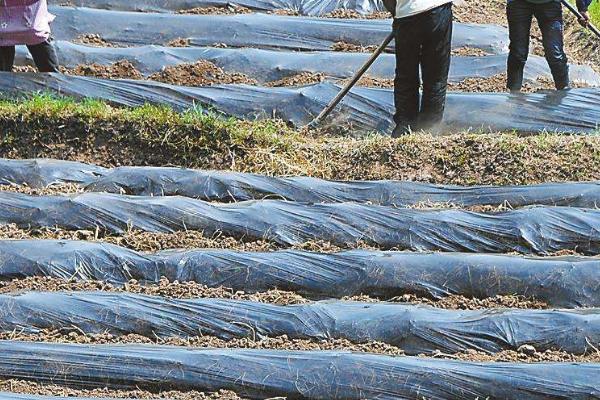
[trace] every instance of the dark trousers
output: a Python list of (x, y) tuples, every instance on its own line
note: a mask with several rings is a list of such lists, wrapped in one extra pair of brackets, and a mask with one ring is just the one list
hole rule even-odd
[[(39, 72), (59, 72), (59, 66), (57, 54), (51, 40), (46, 41), (36, 45), (27, 45), (29, 51)], [(0, 46), (0, 71), (11, 72), (13, 68), (15, 55), (15, 46)]]
[(542, 35), (545, 55), (553, 76), (556, 88), (563, 89), (569, 85), (569, 74), (567, 57), (564, 51), (563, 32), (564, 25), (561, 2), (557, 0), (548, 3), (540, 4), (531, 3), (525, 0), (509, 0), (507, 4), (507, 11), (510, 39), (510, 51), (508, 59), (507, 72), (508, 77), (507, 84), (508, 89), (517, 91), (521, 89), (523, 81), (523, 72), (529, 53), (530, 30), (533, 16), (537, 19)]
[[(396, 125), (393, 136), (398, 136), (419, 129), (428, 129), (440, 123), (443, 118), (446, 98), (447, 84), (450, 64), (452, 29), (452, 5), (448, 4), (414, 16), (394, 20), (396, 63), (395, 87), (394, 91), (396, 112), (394, 118)], [(419, 90), (421, 85), (421, 77), (423, 89), (421, 99)]]

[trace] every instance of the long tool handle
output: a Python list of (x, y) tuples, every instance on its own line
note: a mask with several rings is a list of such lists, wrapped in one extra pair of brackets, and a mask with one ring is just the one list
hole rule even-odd
[[(572, 5), (569, 1), (565, 0), (562, 0), (562, 4), (572, 12), (577, 18), (581, 20), (582, 19), (582, 15), (581, 14), (576, 7)], [(592, 32), (600, 38), (600, 30), (590, 22), (589, 21), (588, 27)]]
[(335, 97), (330, 102), (316, 118), (308, 125), (310, 128), (314, 128), (320, 124), (335, 108), (340, 102), (356, 84), (370, 67), (383, 52), (394, 38), (395, 34), (391, 32), (384, 41), (371, 56), (363, 66), (357, 71), (353, 77)]

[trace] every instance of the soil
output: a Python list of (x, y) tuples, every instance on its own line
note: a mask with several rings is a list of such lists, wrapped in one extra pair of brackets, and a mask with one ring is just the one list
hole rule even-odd
[(0, 391), (32, 395), (45, 396), (68, 397), (103, 398), (113, 398), (151, 400), (158, 399), (181, 400), (242, 400), (242, 398), (236, 395), (234, 392), (222, 390), (214, 393), (207, 393), (195, 391), (184, 392), (176, 391), (168, 391), (157, 393), (141, 390), (114, 390), (105, 388), (91, 389), (73, 389), (65, 386), (51, 385), (45, 385), (35, 382), (19, 380), (0, 380)]
[(491, 54), (482, 49), (471, 47), (465, 46), (463, 47), (457, 48), (452, 50), (452, 56), (462, 56), (481, 57), (490, 55)]
[(209, 7), (197, 7), (190, 9), (184, 10), (180, 10), (175, 13), (179, 14), (184, 14), (207, 15), (224, 15), (245, 14), (252, 13), (253, 11), (245, 7), (233, 4), (229, 4), (221, 7), (217, 6)]
[(144, 77), (130, 61), (126, 60), (121, 60), (117, 62), (109, 65), (103, 65), (95, 63), (90, 65), (80, 65), (71, 69), (62, 68), (61, 72), (66, 74), (82, 76), (86, 76), (107, 79), (144, 79)]
[(0, 185), (0, 192), (16, 192), (36, 196), (63, 195), (79, 193), (83, 193), (83, 186), (78, 185), (73, 183), (64, 183), (59, 184), (55, 184), (42, 188), (32, 188), (28, 186), (24, 185)]
[(16, 332), (0, 332), (0, 340), (10, 340), (34, 342), (43, 342), (83, 344), (152, 344), (199, 348), (231, 348), (256, 349), (312, 351), (322, 351), (341, 350), (390, 355), (403, 355), (404, 351), (394, 346), (379, 342), (373, 342), (357, 344), (344, 339), (326, 339), (322, 340), (300, 339), (291, 339), (286, 336), (259, 339), (245, 338), (226, 340), (211, 336), (199, 336), (184, 338), (175, 337), (167, 338), (148, 337), (134, 334), (119, 336), (108, 333), (96, 334), (85, 334), (78, 330), (70, 328), (59, 331), (44, 331), (34, 334), (28, 334)]
[(345, 42), (337, 42), (332, 45), (331, 50), (341, 52), (352, 52), (371, 53), (376, 50), (378, 46), (374, 45), (368, 46), (363, 46)]
[(166, 46), (169, 47), (190, 47), (190, 39), (184, 38), (176, 38), (178, 39), (174, 39), (166, 43)]
[(227, 73), (209, 61), (201, 60), (192, 64), (183, 64), (165, 67), (163, 71), (150, 75), (148, 79), (170, 84), (190, 86), (206, 86), (216, 84), (247, 84), (254, 85), (258, 82), (241, 73)]
[[(209, 248), (216, 249), (229, 249), (241, 251), (268, 251), (282, 248), (273, 243), (265, 241), (250, 241), (246, 242), (225, 236), (206, 237), (199, 231), (190, 231), (171, 233), (156, 233), (136, 231), (130, 231), (120, 236), (104, 236), (100, 231), (80, 230), (71, 231), (49, 227), (37, 229), (22, 229), (12, 224), (8, 225), (0, 225), (0, 239), (37, 239), (60, 240), (76, 240), (99, 241), (117, 245), (138, 251), (149, 252), (171, 249)], [(324, 252), (335, 252), (343, 249), (328, 242), (313, 241), (297, 245), (291, 248), (302, 250)], [(356, 248), (367, 249), (375, 248), (360, 242), (356, 244)]]
[[(0, 340), (80, 344), (101, 345), (128, 344), (150, 344), (198, 348), (256, 349), (298, 351), (346, 351), (361, 352), (392, 356), (404, 356), (404, 351), (398, 347), (379, 342), (370, 342), (357, 344), (344, 339), (327, 339), (323, 340), (297, 339), (291, 339), (286, 336), (259, 339), (243, 338), (225, 340), (209, 336), (200, 336), (185, 338), (172, 337), (168, 338), (147, 337), (134, 334), (119, 336), (108, 333), (96, 334), (86, 334), (73, 328), (67, 328), (60, 331), (44, 331), (34, 334), (28, 334), (16, 332), (0, 332)], [(431, 354), (423, 354), (418, 357), (450, 359), (474, 362), (521, 362), (526, 363), (549, 362), (567, 362), (596, 363), (600, 362), (600, 352), (592, 349), (587, 353), (582, 355), (577, 355), (558, 350), (547, 350), (539, 353), (533, 346), (524, 346), (528, 350), (506, 350), (493, 354), (472, 350), (450, 354), (438, 351)], [(0, 390), (3, 390), (1, 380)]]
[(179, 299), (204, 298), (210, 298), (252, 301), (282, 305), (303, 304), (310, 301), (295, 293), (277, 290), (258, 293), (247, 293), (222, 287), (216, 288), (210, 288), (194, 282), (169, 282), (166, 278), (162, 278), (159, 284), (153, 285), (143, 285), (134, 280), (130, 281), (122, 287), (99, 281), (67, 281), (60, 279), (45, 277), (32, 277), (30, 278), (0, 282), (0, 293), (16, 293), (28, 291), (45, 291), (49, 292), (66, 291), (90, 291), (123, 292), (156, 296)]
[[(385, 88), (394, 88), (394, 79), (390, 79), (374, 77), (368, 75), (364, 75), (358, 82), (357, 85), (366, 87)], [(348, 83), (352, 78), (349, 78), (342, 81), (342, 85)]]
[(304, 72), (299, 74), (287, 77), (276, 81), (269, 82), (265, 85), (271, 87), (296, 86), (300, 86), (319, 83), (324, 81), (327, 77), (322, 73), (318, 73)]
[[(506, 296), (499, 296), (483, 299), (468, 298), (463, 296), (454, 295), (435, 300), (416, 296), (409, 294), (385, 300), (391, 302), (416, 304), (420, 304), (442, 309), (459, 310), (470, 310), (493, 309), (507, 308), (522, 309), (546, 309), (550, 308), (548, 304), (521, 296), (512, 295)], [(345, 297), (341, 300), (351, 301), (370, 302), (376, 302), (381, 300), (366, 296), (354, 296), (350, 297)]]
[(119, 47), (114, 44), (110, 43), (103, 39), (100, 35), (96, 34), (83, 34), (74, 40), (74, 43), (84, 44), (85, 45), (97, 47)]
[[(97, 281), (67, 281), (62, 279), (46, 277), (30, 277), (23, 279), (17, 279), (10, 281), (0, 281), (0, 294), (15, 293), (30, 291), (45, 291), (49, 292), (64, 291), (90, 291), (123, 292), (180, 299), (201, 298), (212, 298), (238, 300), (245, 300), (282, 305), (305, 304), (312, 301), (296, 293), (279, 290), (273, 290), (256, 293), (248, 293), (223, 287), (212, 288), (193, 282), (171, 282), (163, 277), (158, 284), (143, 285), (133, 280), (122, 286), (113, 285), (109, 283)], [(500, 296), (484, 299), (474, 299), (455, 295), (436, 300), (429, 299), (407, 294), (386, 300), (390, 302), (421, 304), (443, 309), (466, 310), (473, 310), (495, 308), (534, 309), (545, 309), (549, 308), (547, 304), (520, 296)], [(362, 295), (342, 298), (343, 301), (374, 302), (379, 302), (383, 300)]]
[(267, 13), (273, 15), (288, 16), (301, 16), (301, 15), (298, 10), (288, 9), (277, 9), (275, 10), (270, 11)]
[(506, 0), (465, 0), (464, 5), (456, 5), (453, 7), (454, 21), (464, 23), (491, 24), (505, 26), (507, 25), (506, 16)]
[(22, 66), (18, 66), (14, 65), (12, 70), (13, 72), (20, 73), (36, 73), (37, 71), (37, 69), (35, 67), (27, 65)]
[(358, 12), (354, 10), (342, 9), (338, 9), (322, 16), (325, 18), (355, 19), (386, 19), (391, 18), (391, 14), (385, 11), (381, 12), (376, 12), (371, 14), (363, 15)]

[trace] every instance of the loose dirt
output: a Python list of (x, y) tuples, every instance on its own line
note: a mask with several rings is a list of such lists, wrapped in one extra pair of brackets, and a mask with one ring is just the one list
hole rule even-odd
[[(365, 75), (358, 81), (357, 85), (366, 87), (385, 88), (394, 88), (394, 79), (390, 79), (374, 77), (373, 76)], [(347, 83), (352, 79), (349, 78), (342, 81), (342, 85)]]
[(247, 84), (254, 85), (258, 82), (241, 73), (227, 73), (209, 61), (201, 60), (192, 64), (182, 64), (174, 66), (167, 66), (163, 71), (150, 75), (148, 79), (170, 84), (190, 86), (207, 86), (215, 84)]
[(53, 184), (49, 186), (41, 188), (32, 188), (28, 186), (24, 185), (0, 185), (0, 192), (14, 192), (37, 196), (60, 195), (74, 194), (83, 192), (83, 186), (78, 185), (73, 183), (62, 183), (60, 184)]
[(27, 291), (45, 291), (49, 292), (66, 291), (88, 291), (123, 292), (156, 296), (179, 299), (204, 298), (210, 298), (252, 301), (282, 305), (302, 304), (310, 302), (301, 296), (291, 292), (275, 290), (259, 293), (247, 293), (226, 288), (210, 288), (194, 282), (170, 282), (165, 278), (161, 279), (158, 285), (143, 285), (133, 280), (121, 287), (98, 281), (65, 281), (61, 279), (42, 277), (33, 277), (24, 279), (5, 282), (0, 282), (0, 293), (17, 293)]
[(267, 13), (273, 15), (288, 16), (301, 16), (301, 15), (298, 10), (288, 9), (277, 9), (275, 10), (270, 11)]
[[(136, 231), (129, 231), (122, 235), (116, 236), (104, 236), (100, 231), (80, 230), (72, 231), (55, 228), (22, 229), (12, 224), (7, 225), (0, 225), (0, 239), (38, 239), (61, 240), (76, 240), (99, 241), (117, 245), (144, 252), (153, 252), (170, 249), (209, 248), (216, 249), (229, 249), (241, 251), (266, 251), (280, 249), (282, 247), (273, 243), (261, 240), (255, 241), (244, 241), (225, 236), (206, 237), (199, 231), (189, 231), (173, 233), (156, 233)], [(343, 249), (328, 242), (311, 241), (291, 247), (294, 249), (323, 252), (335, 252)], [(354, 248), (369, 249), (375, 249), (359, 241)]]
[(331, 47), (331, 51), (346, 52), (352, 52), (371, 53), (376, 50), (378, 46), (374, 45), (368, 46), (363, 46), (355, 44), (344, 42), (335, 42)]
[(276, 81), (269, 82), (265, 85), (271, 87), (296, 86), (300, 86), (319, 83), (325, 81), (326, 77), (323, 73), (318, 73), (304, 72), (299, 74), (287, 77)]
[(453, 7), (454, 19), (456, 22), (482, 24), (492, 24), (504, 26), (507, 26), (506, 15), (506, 0), (465, 0), (464, 5), (456, 5)]
[(82, 76), (86, 76), (107, 79), (134, 79), (139, 80), (145, 78), (129, 60), (121, 60), (117, 62), (109, 65), (103, 65), (95, 63), (88, 65), (80, 65), (72, 69), (62, 68), (61, 72), (66, 74)]
[[(458, 83), (449, 83), (449, 90), (463, 92), (506, 92), (507, 79), (506, 74), (499, 74), (488, 78), (468, 78)], [(542, 90), (551, 90), (555, 89), (553, 81), (549, 79), (544, 79), (542, 78), (533, 83), (531, 82), (525, 82), (522, 89), (522, 92), (527, 93), (533, 93)]]
[(0, 391), (31, 395), (46, 396), (69, 397), (106, 398), (115, 398), (149, 400), (159, 399), (180, 400), (242, 400), (242, 398), (236, 395), (234, 392), (222, 390), (214, 393), (207, 393), (195, 391), (184, 392), (176, 391), (166, 391), (158, 393), (154, 393), (142, 390), (134, 390), (130, 391), (122, 390), (114, 390), (105, 388), (89, 389), (73, 389), (65, 386), (51, 385), (45, 385), (33, 382), (20, 380), (0, 380)]
[[(113, 285), (109, 283), (97, 281), (66, 281), (61, 279), (46, 277), (31, 277), (23, 279), (17, 279), (10, 281), (0, 281), (0, 294), (19, 293), (29, 291), (45, 291), (49, 292), (66, 291), (90, 291), (123, 292), (156, 296), (179, 299), (204, 298), (211, 298), (254, 301), (258, 302), (282, 305), (307, 304), (312, 300), (295, 293), (279, 290), (273, 290), (256, 293), (248, 293), (223, 287), (212, 288), (193, 282), (171, 282), (163, 277), (158, 284), (143, 285), (133, 280), (122, 286)], [(474, 299), (455, 295), (436, 300), (429, 299), (406, 294), (402, 296), (389, 299), (386, 301), (400, 303), (421, 304), (443, 309), (466, 310), (473, 310), (495, 308), (534, 309), (545, 309), (549, 308), (547, 304), (520, 296), (499, 296), (483, 299)], [(362, 295), (342, 298), (342, 300), (375, 303), (383, 300)]]
[(229, 4), (221, 7), (217, 6), (207, 7), (197, 7), (190, 9), (184, 10), (180, 10), (175, 13), (179, 14), (184, 14), (207, 15), (225, 15), (246, 14), (254, 12), (251, 9), (241, 6), (233, 4)]
[(404, 351), (394, 346), (379, 342), (371, 342), (359, 344), (343, 339), (326, 339), (322, 340), (298, 339), (291, 339), (286, 336), (259, 339), (245, 338), (226, 340), (210, 336), (199, 336), (184, 338), (175, 337), (167, 338), (148, 337), (134, 334), (120, 336), (108, 333), (96, 334), (85, 334), (78, 330), (68, 327), (62, 330), (44, 331), (39, 333), (29, 334), (14, 332), (0, 332), (0, 340), (13, 340), (20, 341), (84, 344), (152, 344), (199, 348), (216, 348), (259, 349), (301, 351), (324, 351), (341, 350), (390, 355), (403, 355)]
[(74, 43), (77, 43), (95, 47), (119, 47), (114, 44), (108, 42), (99, 35), (97, 34), (84, 34), (77, 37), (74, 41)]
[[(297, 339), (291, 339), (286, 336), (259, 339), (245, 338), (225, 340), (209, 336), (200, 336), (185, 338), (165, 338), (149, 337), (133, 334), (119, 336), (108, 333), (96, 334), (86, 334), (71, 327), (67, 327), (60, 331), (43, 331), (39, 333), (31, 334), (16, 332), (0, 332), (0, 340), (79, 344), (102, 345), (127, 344), (164, 345), (195, 348), (252, 349), (297, 351), (348, 351), (393, 356), (404, 356), (404, 351), (398, 347), (379, 342), (354, 343), (344, 339), (327, 339), (323, 340)], [(558, 350), (537, 351), (533, 346), (523, 346), (531, 349), (531, 351), (516, 350), (506, 350), (493, 354), (472, 350), (451, 354), (438, 351), (431, 354), (422, 354), (418, 357), (449, 359), (473, 362), (520, 362), (527, 363), (550, 362), (571, 362), (594, 363), (600, 362), (600, 353), (591, 346), (589, 353), (577, 355)], [(0, 390), (3, 390), (1, 380)]]
[(170, 41), (166, 43), (167, 48), (168, 47), (190, 47), (190, 39), (184, 38), (178, 38)]
[[(514, 295), (504, 296), (499, 295), (494, 297), (483, 299), (468, 298), (463, 296), (455, 295), (450, 296), (436, 300), (429, 299), (409, 294), (385, 300), (391, 302), (414, 304), (420, 304), (442, 309), (461, 310), (474, 310), (507, 308), (522, 309), (549, 309), (548, 305), (542, 302), (527, 298), (523, 296), (518, 296)], [(349, 301), (372, 302), (377, 302), (381, 300), (366, 296), (354, 296), (350, 297), (345, 297), (341, 300)]]
[(354, 10), (342, 9), (337, 9), (323, 16), (325, 18), (353, 19), (387, 19), (392, 17), (390, 13), (384, 11), (380, 12), (376, 12), (369, 14), (364, 15)]
[(457, 48), (452, 50), (451, 54), (453, 55), (451, 56), (462, 56), (481, 57), (490, 55), (491, 54), (482, 49), (471, 47), (465, 46), (463, 47)]
[(37, 69), (35, 67), (26, 65), (24, 66), (15, 66), (17, 65), (13, 66), (12, 72), (21, 73), (36, 73), (37, 71)]

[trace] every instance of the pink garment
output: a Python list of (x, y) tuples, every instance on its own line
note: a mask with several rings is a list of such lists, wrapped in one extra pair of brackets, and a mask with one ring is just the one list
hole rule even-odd
[(0, 0), (0, 46), (25, 45), (35, 45), (43, 42), (51, 36), (50, 23), (54, 20), (55, 16), (49, 13), (46, 0)]

